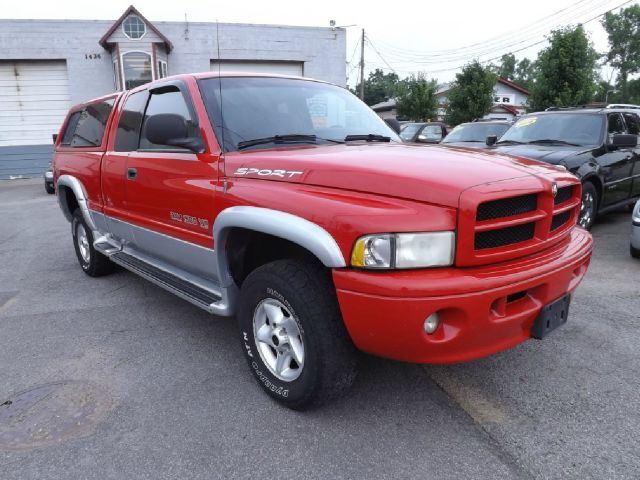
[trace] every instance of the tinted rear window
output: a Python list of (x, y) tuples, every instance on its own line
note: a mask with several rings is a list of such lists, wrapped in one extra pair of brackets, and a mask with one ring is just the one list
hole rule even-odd
[(60, 144), (63, 145), (68, 145), (70, 144), (76, 129), (79, 120), (81, 115), (82, 111), (75, 111), (70, 117), (68, 121), (63, 135)]
[(91, 104), (81, 111), (70, 143), (71, 147), (83, 147), (100, 146), (104, 135), (108, 119), (113, 107), (114, 99), (109, 99), (104, 101)]

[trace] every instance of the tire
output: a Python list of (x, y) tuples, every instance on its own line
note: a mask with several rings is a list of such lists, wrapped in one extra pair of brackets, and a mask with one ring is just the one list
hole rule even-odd
[(577, 224), (588, 230), (590, 230), (594, 224), (598, 209), (599, 199), (598, 193), (596, 188), (592, 182), (586, 181), (582, 186), (582, 202), (580, 214), (579, 213)]
[[(288, 259), (271, 262), (256, 269), (245, 280), (241, 288), (239, 303), (238, 321), (243, 350), (254, 378), (269, 395), (285, 406), (299, 410), (325, 403), (344, 394), (354, 382), (357, 371), (357, 354), (344, 325), (329, 272), (312, 263)], [(261, 330), (263, 340), (256, 340)]]
[(630, 254), (633, 258), (640, 259), (640, 249), (636, 248), (635, 248), (632, 246), (630, 246)]
[(44, 183), (46, 193), (50, 194), (54, 194), (55, 193), (55, 189), (52, 183), (51, 184), (46, 182)]
[(112, 273), (116, 266), (105, 256), (95, 250), (93, 246), (94, 237), (91, 230), (87, 225), (79, 208), (73, 212), (72, 229), (72, 233), (74, 246), (77, 258), (83, 271), (88, 275), (92, 277), (100, 277)]

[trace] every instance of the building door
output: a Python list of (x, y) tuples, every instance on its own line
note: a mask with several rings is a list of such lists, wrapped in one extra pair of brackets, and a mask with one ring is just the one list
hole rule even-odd
[(69, 80), (65, 61), (11, 61), (1, 60), (0, 65), (0, 179), (18, 176), (36, 176), (42, 174), (51, 158), (52, 134), (58, 132), (70, 106)]

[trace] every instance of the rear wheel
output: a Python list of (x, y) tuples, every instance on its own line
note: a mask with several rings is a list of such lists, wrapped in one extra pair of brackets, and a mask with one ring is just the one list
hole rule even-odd
[(54, 194), (55, 193), (55, 189), (53, 183), (51, 183), (45, 182), (45, 189), (46, 193), (50, 194)]
[(640, 249), (630, 246), (630, 255), (634, 258), (640, 258)]
[(86, 274), (93, 277), (103, 276), (113, 272), (116, 267), (109, 259), (94, 249), (93, 244), (94, 238), (91, 230), (86, 223), (79, 208), (75, 209), (73, 216), (72, 225), (73, 242), (77, 257), (81, 267)]
[(585, 229), (590, 230), (595, 220), (597, 214), (598, 202), (598, 193), (596, 188), (593, 183), (586, 181), (582, 187), (582, 197), (581, 208), (577, 223)]
[(348, 390), (356, 376), (356, 351), (344, 326), (329, 272), (314, 264), (296, 260), (278, 260), (259, 267), (248, 276), (242, 285), (239, 303), (238, 321), (245, 355), (253, 375), (264, 390), (272, 397), (289, 408), (300, 409), (325, 402), (339, 396)]

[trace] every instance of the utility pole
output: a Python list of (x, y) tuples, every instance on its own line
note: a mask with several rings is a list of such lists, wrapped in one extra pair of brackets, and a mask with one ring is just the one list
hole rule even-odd
[(364, 58), (365, 36), (365, 30), (363, 29), (362, 28), (361, 47), (360, 72), (361, 85), (360, 86), (360, 99), (364, 101)]

